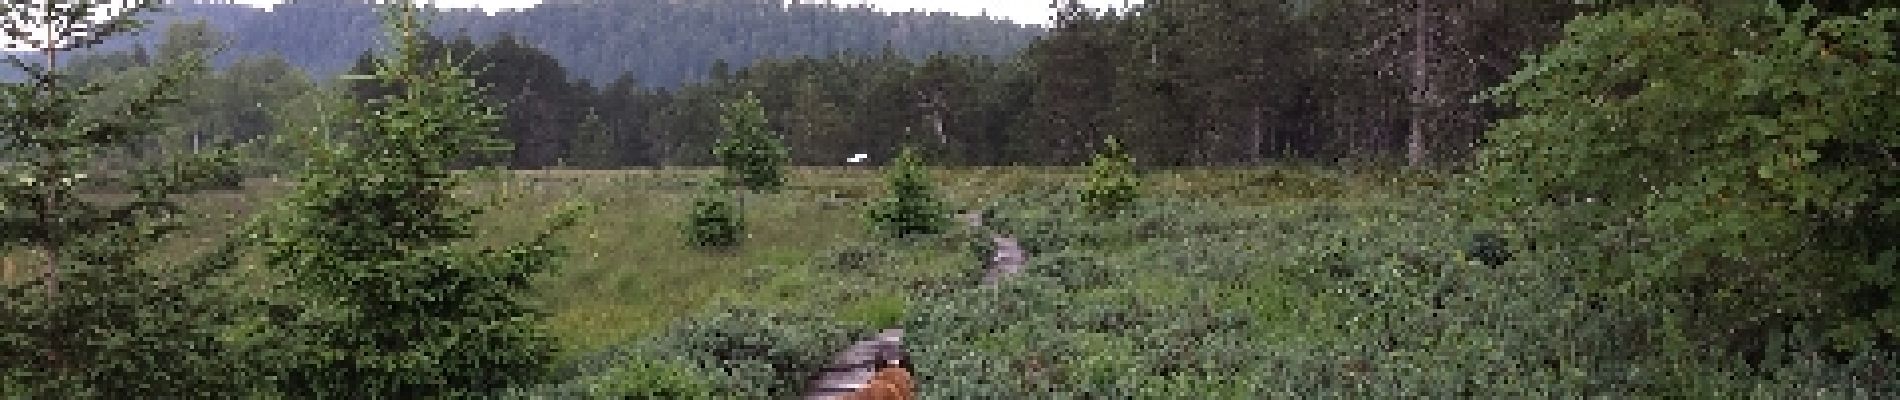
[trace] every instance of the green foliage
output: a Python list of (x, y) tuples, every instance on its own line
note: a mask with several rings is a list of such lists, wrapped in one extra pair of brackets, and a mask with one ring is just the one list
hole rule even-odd
[(577, 128), (574, 141), (570, 143), (568, 165), (584, 169), (600, 170), (616, 167), (615, 152), (619, 145), (598, 114), (590, 108), (586, 116)]
[(551, 399), (596, 399), (600, 398), (709, 400), (717, 398), (717, 381), (704, 370), (689, 362), (673, 358), (663, 358), (646, 355), (638, 355), (620, 360), (602, 372), (581, 377), (561, 384), (510, 393), (510, 398)]
[(741, 244), (745, 235), (745, 227), (742, 210), (738, 206), (730, 189), (721, 184), (707, 184), (703, 194), (694, 199), (683, 229), (688, 244), (699, 247), (732, 247)]
[[(657, 356), (684, 360), (695, 369), (717, 380), (715, 392), (718, 398), (786, 398), (800, 396), (813, 373), (827, 364), (837, 350), (870, 333), (869, 329), (861, 325), (834, 321), (820, 314), (778, 311), (746, 306), (720, 306), (656, 337), (643, 340), (635, 345)], [(595, 365), (615, 365), (614, 360), (594, 361)]]
[(778, 135), (769, 131), (764, 109), (760, 105), (759, 101), (750, 91), (744, 97), (725, 105), (725, 112), (720, 119), (727, 135), (718, 142), (713, 152), (726, 169), (725, 184), (754, 191), (776, 192), (785, 185), (784, 165), (788, 162), (789, 152)]
[(928, 171), (913, 148), (904, 148), (886, 173), (889, 194), (872, 205), (866, 212), (873, 231), (893, 237), (903, 237), (915, 234), (935, 234), (943, 232), (951, 221), (946, 209), (934, 192), (927, 175)]
[(455, 194), (471, 177), (450, 171), (447, 164), (465, 152), (504, 148), (493, 135), (499, 119), (464, 72), (447, 62), (423, 69), (416, 54), (414, 5), (404, 2), (392, 6), (388, 18), (398, 51), (380, 64), (375, 79), (402, 83), (403, 91), (361, 108), (347, 108), (360, 130), (321, 149), (280, 208), (261, 217), (263, 263), (284, 278), (286, 311), (277, 334), (284, 353), (275, 380), (285, 395), (301, 398), (423, 398), (469, 396), (542, 381), (554, 351), (537, 310), (527, 301), (532, 276), (553, 268), (562, 251), (550, 238), (575, 221), (571, 208), (555, 216), (551, 226), (528, 240), (499, 247), (477, 246), (481, 233), (469, 221), (483, 209), (460, 201)]
[[(146, 259), (186, 226), (186, 214), (174, 197), (198, 190), (230, 164), (231, 155), (225, 150), (115, 165), (109, 158), (113, 151), (149, 140), (166, 126), (161, 115), (188, 95), (187, 83), (203, 75), (206, 53), (175, 53), (139, 80), (109, 84), (86, 81), (66, 72), (29, 64), (12, 55), (5, 61), (30, 75), (25, 81), (0, 84), (0, 157), (8, 160), (0, 173), (0, 249), (23, 256), (41, 279), (24, 282), (0, 282), (0, 394), (29, 398), (196, 398), (216, 393), (243, 394), (251, 372), (223, 332), (243, 301), (228, 283), (228, 269), (202, 264), (164, 265)], [(61, 29), (38, 48), (55, 61), (63, 52), (92, 45), (142, 26), (136, 15), (155, 10), (157, 2), (139, 2), (114, 10), (89, 2), (45, 2), (0, 6), (0, 17), (19, 29), (6, 34), (16, 39), (49, 26)], [(100, 18), (108, 10), (118, 14)]]
[(869, 326), (891, 327), (896, 326), (903, 319), (906, 312), (906, 301), (902, 296), (894, 295), (883, 295), (864, 300), (856, 306), (839, 311), (838, 319), (842, 320), (859, 322)]
[(1106, 150), (1094, 156), (1087, 188), (1082, 193), (1081, 200), (1090, 214), (1105, 215), (1122, 211), (1131, 206), (1138, 196), (1137, 185), (1132, 167), (1133, 159), (1121, 147), (1118, 141), (1112, 136), (1105, 140)]
[(677, 362), (645, 362), (626, 365), (609, 372), (602, 377), (598, 386), (592, 387), (588, 394), (597, 398), (604, 397), (650, 399), (713, 399), (715, 385), (703, 376), (697, 374), (697, 369), (684, 366)]
[(1497, 218), (1529, 223), (1536, 241), (1553, 246), (1605, 247), (1622, 254), (1593, 269), (1601, 288), (1623, 293), (1669, 293), (1663, 300), (1700, 316), (1676, 322), (1694, 339), (1718, 340), (1730, 347), (1758, 347), (1764, 336), (1800, 321), (1822, 327), (1844, 348), (1900, 343), (1900, 254), (1891, 240), (1900, 230), (1900, 125), (1900, 99), (1888, 94), (1900, 90), (1893, 35), (1900, 10), (1876, 10), (1860, 16), (1820, 17), (1810, 6), (1791, 11), (1769, 3), (1734, 3), (1716, 13), (1678, 7), (1640, 7), (1577, 19), (1565, 28), (1569, 37), (1540, 54), (1491, 95), (1525, 112), (1496, 124), (1480, 162), (1481, 194)]
[[(1367, 202), (1330, 199), (1241, 208), (1160, 204), (1135, 210), (1126, 220), (1161, 221), (1126, 247), (1061, 246), (1033, 256), (1023, 275), (992, 288), (959, 291), (912, 300), (905, 320), (906, 342), (917, 365), (930, 367), (919, 379), (919, 398), (1247, 398), (1272, 397), (1417, 398), (1484, 397), (1800, 397), (1822, 392), (1848, 397), (1881, 397), (1900, 392), (1900, 382), (1886, 377), (1897, 365), (1892, 353), (1866, 352), (1845, 361), (1808, 356), (1816, 348), (1789, 340), (1762, 359), (1745, 360), (1695, 345), (1674, 348), (1649, 339), (1648, 331), (1677, 312), (1658, 304), (1578, 289), (1596, 262), (1613, 249), (1522, 247), (1506, 268), (1493, 269), (1463, 256), (1464, 239), (1480, 231), (1448, 211), (1449, 200), (1404, 198)], [(1067, 205), (1005, 200), (1004, 228), (1033, 227)], [(1056, 223), (1046, 229), (1104, 231), (1107, 237), (1137, 234), (1136, 226)], [(1043, 237), (1069, 237), (1073, 234), (1052, 231)]]
[(855, 275), (875, 271), (881, 266), (892, 261), (893, 256), (888, 248), (870, 243), (847, 243), (829, 251), (825, 256), (825, 260), (817, 262), (820, 269), (837, 273)]
[[(207, 398), (245, 393), (254, 386), (256, 362), (223, 332), (235, 319), (242, 294), (216, 283), (191, 279), (214, 271), (195, 266), (162, 272), (147, 271), (156, 266), (95, 263), (63, 273), (59, 296), (49, 302), (36, 287), (22, 285), (0, 288), (6, 303), (0, 307), (0, 357), (7, 367), (0, 369), (0, 382), (12, 379), (20, 384), (11, 388), (0, 384), (0, 391), (25, 398), (133, 398), (152, 395), (173, 398)], [(48, 364), (53, 355), (60, 359)]]

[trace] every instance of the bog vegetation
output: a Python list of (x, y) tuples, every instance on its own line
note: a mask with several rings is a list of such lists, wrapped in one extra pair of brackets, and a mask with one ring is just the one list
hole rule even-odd
[[(797, 396), (837, 350), (882, 328), (903, 326), (920, 398), (1647, 397), (1728, 398), (1879, 398), (1900, 396), (1900, 157), (1900, 57), (1895, 52), (1900, 10), (1880, 1), (1807, 3), (1627, 1), (1582, 7), (1505, 75), (1432, 75), (1446, 66), (1394, 52), (1382, 68), (1421, 73), (1394, 84), (1419, 89), (1406, 118), (1345, 124), (1336, 137), (1319, 137), (1296, 103), (1233, 99), (1229, 88), (1304, 90), (1207, 78), (1260, 66), (1241, 46), (1192, 50), (1167, 29), (1243, 29), (1202, 11), (1183, 1), (1159, 1), (1134, 13), (1068, 20), (1028, 49), (1028, 60), (1093, 60), (1101, 63), (1036, 64), (1036, 85), (950, 79), (951, 64), (925, 64), (908, 103), (866, 101), (858, 122), (816, 86), (789, 93), (766, 73), (683, 91), (654, 126), (686, 122), (725, 133), (669, 142), (651, 154), (695, 154), (724, 168), (492, 170), (523, 157), (507, 132), (523, 105), (496, 101), (464, 53), (430, 46), (415, 7), (393, 4), (386, 20), (395, 49), (355, 79), (372, 83), (375, 101), (355, 101), (339, 88), (301, 89), (273, 98), (272, 133), (252, 142), (192, 141), (177, 110), (205, 106), (188, 93), (252, 72), (205, 70), (205, 31), (171, 31), (158, 65), (70, 76), (55, 62), (14, 64), (39, 78), (0, 90), (6, 164), (0, 188), (0, 232), (6, 252), (0, 296), (0, 397), (434, 398), (780, 398)], [(1459, 26), (1532, 29), (1488, 18), (1558, 12), (1511, 2), (1385, 9), (1365, 1), (1318, 1), (1306, 16), (1361, 10), (1425, 49), (1456, 49)], [(1024, 274), (994, 286), (977, 286), (992, 231), (1017, 237), (1029, 255)], [(574, 150), (579, 166), (619, 166), (603, 148), (628, 138), (603, 111), (592, 111)], [(1027, 119), (998, 118), (994, 103), (959, 104), (956, 81), (1016, 89)], [(798, 166), (836, 150), (894, 161), (869, 168)], [(1062, 166), (971, 166), (1045, 151)], [(1469, 19), (1469, 25), (1435, 27), (1405, 10)], [(949, 222), (957, 209), (987, 213), (983, 229)], [(1055, 132), (987, 142), (956, 132)], [(1364, 151), (1373, 163), (1295, 157)], [(1351, 109), (1372, 100), (1328, 98), (1321, 109)], [(69, 41), (46, 45), (49, 58), (87, 44)], [(1394, 41), (1370, 37), (1366, 55), (1387, 52)], [(1469, 94), (1496, 109), (1471, 109), (1452, 99)], [(137, 29), (137, 24), (111, 22), (105, 36)], [(1082, 78), (1114, 73), (1105, 89)], [(1351, 135), (1402, 126), (1404, 134)], [(1317, 50), (1307, 62), (1346, 56)], [(4, 6), (16, 20), (32, 7)], [(1236, 158), (1256, 165), (1209, 166)]]

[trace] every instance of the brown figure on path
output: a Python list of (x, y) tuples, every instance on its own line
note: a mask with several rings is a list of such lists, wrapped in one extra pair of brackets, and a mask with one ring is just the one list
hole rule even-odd
[(874, 338), (857, 342), (841, 353), (814, 382), (805, 399), (810, 400), (899, 399), (907, 400), (914, 399), (912, 373), (908, 355), (901, 345), (902, 329), (886, 329)]
[(914, 390), (914, 384), (908, 371), (895, 360), (890, 360), (879, 368), (877, 373), (867, 385), (858, 391), (843, 397), (843, 400), (911, 400), (915, 399)]

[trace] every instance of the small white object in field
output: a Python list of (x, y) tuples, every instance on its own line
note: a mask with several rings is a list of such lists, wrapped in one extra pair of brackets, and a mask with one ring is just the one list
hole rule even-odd
[(868, 157), (868, 155), (863, 153), (857, 153), (859, 154), (854, 154), (851, 158), (847, 159), (847, 162), (852, 163), (857, 163), (865, 161)]

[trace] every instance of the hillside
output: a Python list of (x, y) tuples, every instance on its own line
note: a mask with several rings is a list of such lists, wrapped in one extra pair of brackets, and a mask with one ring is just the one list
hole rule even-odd
[[(471, 9), (446, 9), (436, 15), (430, 29), (443, 37), (465, 32), (480, 42), (491, 41), (499, 32), (512, 32), (525, 43), (547, 51), (576, 76), (603, 83), (628, 70), (644, 85), (670, 87), (702, 79), (718, 59), (738, 69), (758, 59), (827, 54), (843, 51), (876, 51), (888, 44), (902, 54), (917, 57), (940, 51), (1002, 55), (1012, 53), (1043, 32), (1042, 28), (979, 16), (958, 16), (939, 13), (887, 13), (868, 8), (805, 4), (786, 5), (776, 0), (732, 0), (681, 2), (664, 0), (618, 0), (614, 2), (555, 0), (524, 10), (487, 13)], [(347, 69), (364, 48), (384, 48), (376, 6), (365, 0), (291, 0), (268, 11), (244, 5), (216, 4), (201, 0), (175, 1), (165, 12), (146, 14), (152, 25), (143, 35), (116, 40), (100, 50), (126, 50), (133, 42), (153, 46), (172, 22), (204, 19), (234, 40), (217, 62), (222, 67), (243, 56), (277, 52), (294, 65), (318, 77), (331, 77)], [(17, 80), (20, 73), (8, 69), (0, 79)]]

